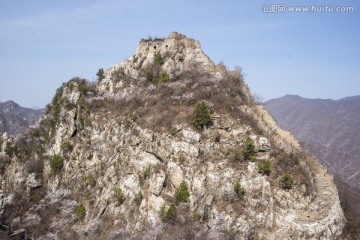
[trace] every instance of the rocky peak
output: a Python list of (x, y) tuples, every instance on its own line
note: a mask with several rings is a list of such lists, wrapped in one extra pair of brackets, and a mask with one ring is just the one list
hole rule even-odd
[(7, 113), (11, 111), (20, 107), (18, 104), (11, 100), (7, 101), (3, 103), (0, 103), (1, 109), (1, 110), (3, 113)]
[(13, 101), (12, 100), (0, 103), (0, 133), (7, 132), (8, 134), (13, 136), (23, 131), (38, 120), (42, 114), (42, 110), (35, 110), (27, 108), (23, 108)]
[(227, 238), (248, 239), (331, 239), (340, 235), (344, 224), (344, 220), (336, 189), (329, 174), (310, 156), (303, 151), (295, 139), (288, 133), (280, 129), (272, 118), (262, 107), (255, 105), (248, 88), (240, 72), (227, 71), (223, 66), (214, 66), (202, 51), (198, 42), (174, 32), (167, 39), (141, 40), (137, 54), (107, 70), (104, 78), (93, 84), (76, 77), (59, 88), (39, 126), (29, 131), (20, 139), (13, 143), (7, 144), (5, 154), (8, 161), (2, 174), (3, 188), (12, 190), (6, 192), (0, 205), (6, 224), (38, 230), (30, 233), (35, 239), (84, 239), (91, 238), (114, 239), (139, 239), (145, 236), (150, 239), (222, 239)]
[[(142, 39), (140, 42), (136, 53), (127, 60), (116, 65), (106, 71), (105, 79), (102, 80), (101, 92), (106, 93), (107, 96), (114, 96), (114, 90), (121, 88), (119, 81), (113, 82), (115, 76), (127, 76), (134, 79), (140, 80), (149, 77), (149, 71), (156, 77), (163, 76), (164, 81), (173, 81), (182, 77), (182, 75), (190, 73), (201, 72), (209, 74), (219, 78), (226, 72), (224, 66), (220, 65), (215, 65), (202, 50), (199, 41), (189, 38), (184, 35), (174, 32), (166, 38), (158, 39)], [(126, 92), (131, 90), (127, 88)]]

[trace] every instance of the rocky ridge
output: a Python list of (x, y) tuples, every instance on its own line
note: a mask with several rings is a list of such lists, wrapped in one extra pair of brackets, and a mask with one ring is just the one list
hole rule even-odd
[[(341, 234), (344, 223), (343, 214), (332, 178), (317, 162), (313, 157), (306, 154), (290, 134), (280, 129), (270, 115), (260, 106), (255, 105), (240, 72), (228, 71), (223, 65), (216, 65), (202, 52), (199, 42), (177, 33), (172, 33), (167, 39), (141, 40), (137, 53), (125, 61), (107, 70), (104, 77), (93, 85), (77, 78), (70, 81), (59, 89), (37, 129), (31, 129), (15, 142), (10, 138), (1, 139), (1, 155), (5, 165), (1, 175), (3, 192), (0, 204), (3, 222), (15, 227), (26, 227), (35, 239), (85, 239), (102, 238), (111, 239), (128, 238), (157, 239), (215, 239), (224, 238), (247, 239), (335, 239)], [(206, 103), (211, 113), (212, 123), (201, 130), (192, 124), (192, 113), (199, 102)], [(293, 176), (294, 182), (290, 189), (284, 189), (281, 180), (285, 172)], [(177, 196), (185, 183), (188, 194), (188, 200), (178, 202)], [(271, 164), (269, 176), (259, 172), (261, 164), (267, 161)], [(234, 187), (238, 182), (246, 192), (242, 195), (236, 192)], [(177, 212), (169, 220), (165, 217), (174, 206)], [(252, 149), (250, 158), (246, 159), (247, 149)]]

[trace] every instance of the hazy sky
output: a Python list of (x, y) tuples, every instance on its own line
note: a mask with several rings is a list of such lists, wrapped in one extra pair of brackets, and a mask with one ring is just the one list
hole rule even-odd
[[(310, 98), (331, 98), (335, 99), (360, 94), (360, 0), (353, 1), (347, 0), (247, 0), (223, 1), (199, 0), (163, 1), (133, 0), (129, 1), (115, 0), (91, 1), (87, 0), (0, 0), (0, 101), (13, 100), (26, 107), (42, 107), (51, 101), (57, 87), (77, 75), (94, 81), (98, 68), (107, 68), (122, 61), (135, 53), (140, 39), (150, 36), (167, 37), (171, 31), (177, 31), (200, 41), (205, 52), (215, 63), (222, 61), (230, 68), (241, 66), (246, 74), (245, 79), (253, 92), (267, 99), (279, 97), (286, 94), (296, 94)], [(290, 12), (288, 6), (354, 6), (354, 11), (350, 13), (329, 12), (315, 13), (298, 13)], [(269, 4), (286, 5), (285, 13), (263, 13), (262, 9), (269, 10)]]

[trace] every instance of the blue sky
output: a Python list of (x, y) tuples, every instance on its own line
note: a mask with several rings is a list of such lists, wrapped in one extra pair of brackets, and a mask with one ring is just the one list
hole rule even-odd
[[(171, 31), (177, 31), (200, 41), (205, 52), (215, 63), (222, 61), (230, 68), (241, 66), (246, 75), (245, 79), (253, 92), (267, 99), (275, 98), (287, 94), (296, 94), (310, 98), (331, 98), (335, 99), (360, 94), (360, 0), (353, 1), (349, 0), (285, 0), (187, 1), (106, 0), (100, 1), (84, 0), (0, 0), (0, 98), (2, 102), (11, 99), (26, 107), (42, 107), (49, 103), (57, 87), (77, 75), (94, 81), (98, 68), (108, 68), (134, 54), (140, 39), (150, 36), (167, 37)], [(262, 6), (271, 4), (279, 4), (288, 6), (354, 6), (353, 13), (292, 13), (288, 11), (284, 13), (262, 13)]]

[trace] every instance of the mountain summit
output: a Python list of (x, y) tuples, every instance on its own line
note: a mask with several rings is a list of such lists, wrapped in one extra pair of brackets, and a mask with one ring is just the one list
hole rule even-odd
[(329, 173), (318, 164), (317, 160), (303, 151), (296, 140), (288, 133), (279, 128), (271, 116), (262, 107), (256, 105), (239, 71), (229, 71), (222, 65), (215, 65), (201, 50), (199, 42), (178, 33), (172, 33), (167, 39), (141, 39), (136, 55), (104, 72), (99, 71), (97, 83), (89, 83), (83, 79), (75, 78), (62, 85), (57, 91), (38, 127), (28, 131), (15, 141), (8, 139), (1, 141), (3, 193), (0, 204), (3, 224), (10, 225), (11, 229), (26, 228), (29, 236), (38, 239), (228, 239), (331, 239), (341, 235), (345, 220), (340, 205), (337, 190)]
[(27, 108), (23, 108), (13, 101), (12, 100), (1, 103), (0, 101), (0, 133), (6, 133), (13, 136), (21, 132), (32, 124), (38, 121), (42, 114), (42, 110), (36, 110)]

